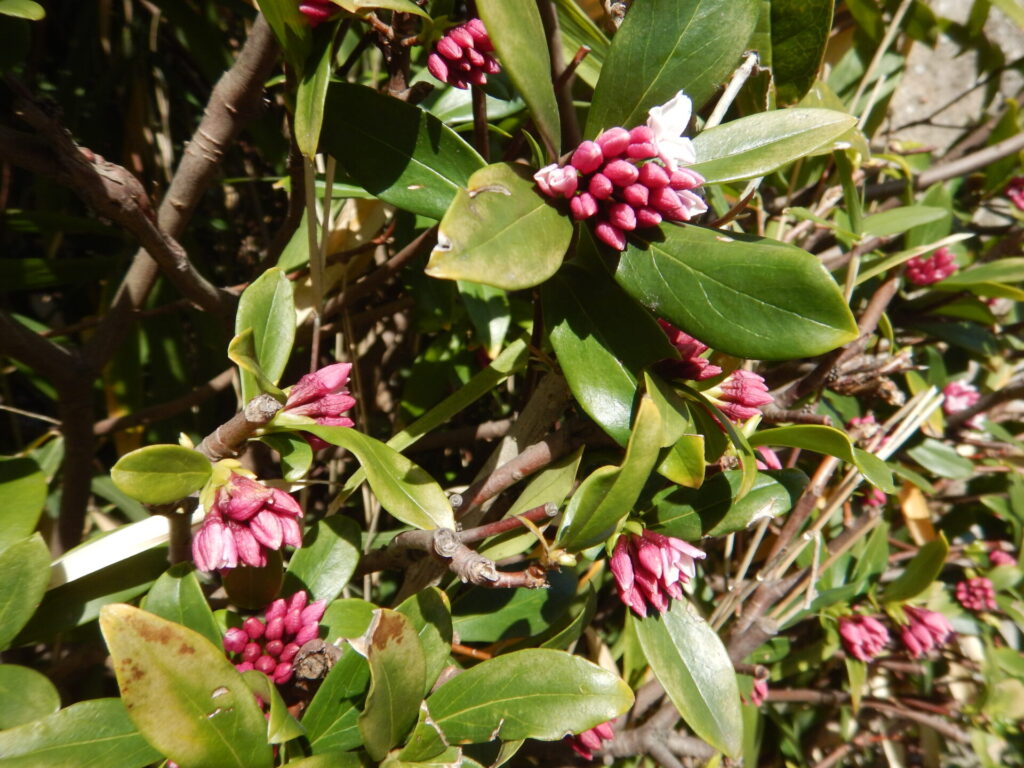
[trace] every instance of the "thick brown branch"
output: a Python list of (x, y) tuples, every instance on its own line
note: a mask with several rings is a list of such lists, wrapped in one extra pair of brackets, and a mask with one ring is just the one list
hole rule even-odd
[(281, 408), (281, 404), (269, 394), (262, 394), (250, 400), (248, 404), (231, 419), (220, 426), (204, 439), (196, 449), (212, 460), (235, 456), (242, 445), (248, 439), (259, 429), (267, 425)]

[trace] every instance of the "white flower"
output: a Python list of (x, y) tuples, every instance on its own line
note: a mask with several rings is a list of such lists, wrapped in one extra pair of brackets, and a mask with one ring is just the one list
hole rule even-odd
[(675, 170), (678, 165), (688, 165), (696, 162), (696, 155), (692, 142), (681, 135), (689, 123), (692, 113), (692, 105), (690, 99), (680, 90), (671, 100), (662, 105), (650, 109), (647, 125), (654, 134), (654, 142), (658, 149), (660, 158), (670, 170)]

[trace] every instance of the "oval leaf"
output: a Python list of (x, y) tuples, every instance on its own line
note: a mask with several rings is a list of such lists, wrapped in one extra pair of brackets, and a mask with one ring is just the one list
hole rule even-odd
[(704, 131), (693, 139), (698, 162), (691, 168), (703, 175), (708, 183), (727, 182), (764, 176), (787, 165), (795, 160), (827, 147), (856, 124), (856, 118), (846, 113), (825, 109), (799, 109), (795, 108), (751, 115)]
[(472, 175), (465, 190), (460, 189), (440, 224), (437, 245), (431, 254), (425, 273), (436, 278), (471, 281), (509, 290), (527, 288), (541, 283), (555, 273), (562, 261), (572, 235), (572, 222), (537, 193), (527, 171), (503, 163), (485, 167)]
[(0, 757), (5, 768), (108, 768), (113, 765), (123, 768), (140, 768), (160, 760), (161, 756), (137, 731), (120, 699), (108, 698), (80, 702), (40, 720), (0, 732)]
[(616, 717), (633, 705), (633, 694), (629, 687), (617, 676), (578, 656), (547, 649), (530, 649), (498, 656), (465, 671), (440, 687), (427, 701), (430, 719), (448, 744), (483, 743), (498, 738), (504, 741), (523, 738), (558, 740), (568, 733), (579, 733)]
[(272, 756), (266, 737), (266, 724), (253, 694), (224, 653), (196, 632), (128, 605), (105, 605), (100, 614), (100, 627), (109, 649), (123, 700), (134, 723), (150, 743), (175, 762), (195, 768), (271, 768)]
[(0, 521), (0, 552), (14, 543), (30, 536), (35, 529), (47, 497), (47, 481), (37, 463), (31, 458), (13, 458), (1, 457), (0, 462), (0, 496), (5, 500), (5, 508)]
[(785, 359), (820, 355), (856, 338), (857, 327), (839, 288), (817, 258), (799, 248), (768, 239), (731, 233), (727, 234), (693, 226), (665, 226), (659, 238), (646, 240), (634, 234), (619, 263), (615, 278), (635, 298), (661, 316), (715, 349), (740, 357), (755, 359)]
[(37, 720), (57, 712), (60, 707), (60, 696), (55, 687), (45, 675), (31, 668), (12, 664), (1, 664), (0, 669), (0, 730), (4, 730)]
[(771, 0), (770, 16), (771, 34), (771, 67), (778, 103), (787, 104), (800, 100), (810, 89), (814, 82), (821, 64), (832, 23), (834, 0)]
[(212, 612), (195, 575), (193, 566), (189, 563), (180, 563), (173, 566), (157, 580), (148, 593), (145, 604), (146, 611), (194, 630), (200, 634), (216, 647), (222, 647), (222, 636)]
[(365, 659), (347, 645), (344, 651), (324, 680), (303, 716), (302, 723), (315, 753), (352, 749), (362, 744), (362, 738), (357, 723), (360, 712), (356, 705), (369, 683), (369, 668)]
[(329, 603), (337, 597), (348, 583), (358, 563), (361, 553), (359, 546), (360, 530), (355, 522), (338, 514), (321, 520), (307, 530), (303, 538), (303, 546), (294, 553), (289, 562), (285, 580), (284, 594), (289, 594), (302, 589), (309, 591), (311, 600), (325, 600)]
[(882, 602), (901, 602), (917, 597), (933, 584), (944, 566), (949, 552), (949, 544), (941, 533), (937, 538), (923, 545), (898, 578), (886, 586), (881, 597)]
[(43, 6), (33, 0), (0, 0), (0, 15), (4, 15), (26, 19), (32, 21), (37, 21), (45, 18), (45, 11)]
[(736, 757), (741, 750), (744, 731), (741, 706), (734, 668), (718, 635), (706, 622), (692, 613), (688, 603), (683, 600), (674, 600), (669, 611), (635, 621), (636, 632), (645, 655), (654, 673), (684, 720), (695, 734), (726, 755)]
[(435, 587), (421, 590), (404, 601), (394, 609), (403, 615), (417, 632), (418, 639), (423, 652), (425, 667), (424, 686), (423, 695), (429, 692), (450, 658), (453, 635), (452, 617), (447, 594)]
[[(295, 337), (296, 323), (296, 312), (294, 300), (294, 287), (283, 271), (276, 267), (267, 270), (244, 290), (240, 298), (235, 321), (236, 337), (251, 328), (255, 361), (263, 375), (273, 384), (278, 383), (290, 356)], [(261, 391), (253, 375), (242, 369), (243, 399), (246, 402)]]
[(333, 83), (328, 92), (321, 138), (321, 148), (335, 157), (360, 185), (379, 198), (400, 208), (435, 219), (441, 219), (459, 189), (466, 185), (471, 174), (485, 164), (482, 158), (453, 131), (427, 112), (400, 100), (380, 94), (367, 87), (343, 83)]
[(737, 65), (755, 27), (761, 4), (756, 0), (735, 0), (725, 3), (714, 0), (635, 0), (614, 38), (596, 87), (587, 123), (587, 135), (593, 136), (603, 129), (620, 126), (630, 129), (645, 122), (649, 108), (665, 103), (681, 89), (693, 100), (694, 108), (699, 110)]
[(49, 550), (38, 533), (9, 547), (0, 554), (0, 584), (4, 585), (0, 595), (0, 650), (6, 649), (33, 615), (43, 598), (50, 578), (50, 561)]
[(896, 489), (892, 479), (892, 473), (881, 459), (865, 451), (855, 448), (847, 434), (835, 428), (818, 425), (794, 425), (759, 431), (750, 437), (749, 443), (752, 447), (763, 446), (780, 446), (798, 448), (837, 457), (857, 467), (869, 482), (887, 493), (893, 493)]
[(212, 471), (209, 459), (195, 450), (173, 445), (151, 445), (133, 451), (120, 458), (111, 471), (111, 477), (115, 485), (128, 496), (147, 504), (161, 504), (173, 502), (183, 498), (202, 487), (208, 480)]

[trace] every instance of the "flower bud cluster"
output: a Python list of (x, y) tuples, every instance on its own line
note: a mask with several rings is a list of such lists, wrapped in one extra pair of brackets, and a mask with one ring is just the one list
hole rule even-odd
[(852, 615), (839, 618), (839, 633), (847, 652), (855, 658), (861, 661), (867, 662), (879, 655), (889, 640), (889, 632), (880, 621), (872, 616)]
[(996, 609), (995, 592), (993, 584), (988, 578), (979, 576), (967, 580), (957, 584), (955, 594), (957, 599), (965, 609), (977, 612)]
[(319, 636), (319, 622), (326, 608), (326, 601), (308, 602), (308, 594), (304, 591), (298, 591), (287, 601), (283, 598), (274, 601), (266, 608), (263, 619), (256, 617), (248, 617), (241, 628), (230, 628), (223, 637), (225, 651), (233, 657), (236, 669), (241, 672), (256, 669), (266, 674), (277, 684), (287, 683), (293, 675), (293, 661), (301, 646)]
[(198, 570), (207, 571), (237, 567), (239, 563), (255, 567), (266, 566), (266, 552), (279, 549), (284, 546), (301, 547), (301, 531), (298, 521), (304, 513), (292, 496), (283, 491), (271, 488), (237, 473), (232, 473), (227, 483), (218, 489), (214, 501), (192, 543), (193, 559)]
[(763, 704), (767, 697), (769, 688), (767, 679), (763, 678), (754, 678), (751, 694), (751, 702), (755, 707), (759, 707)]
[(950, 250), (944, 247), (938, 249), (930, 256), (920, 256), (909, 259), (906, 263), (906, 276), (914, 285), (925, 286), (940, 282), (958, 271), (955, 256)]
[(1024, 177), (1017, 176), (1011, 179), (1005, 190), (1007, 196), (1014, 205), (1020, 210), (1024, 211)]
[[(952, 381), (943, 388), (944, 401), (942, 406), (944, 413), (948, 415), (969, 409), (977, 403), (980, 398), (980, 394), (975, 386), (961, 381)], [(965, 422), (965, 426), (972, 429), (980, 429), (983, 415), (977, 414)]]
[(757, 469), (764, 471), (769, 470), (779, 470), (783, 469), (780, 459), (774, 450), (765, 446), (758, 446), (755, 451), (756, 457), (755, 461)]
[(657, 611), (665, 611), (669, 605), (669, 598), (681, 599), (683, 595), (681, 585), (685, 585), (696, 573), (695, 560), (705, 558), (706, 554), (699, 549), (684, 541), (645, 530), (642, 535), (626, 534), (619, 537), (610, 561), (610, 567), (614, 577), (620, 599), (639, 616), (646, 617), (648, 603)]
[(307, 19), (311, 27), (315, 27), (322, 22), (327, 20), (336, 14), (339, 10), (339, 6), (329, 0), (303, 0), (299, 4), (299, 10)]
[(704, 391), (704, 395), (716, 405), (732, 422), (744, 422), (760, 414), (760, 407), (772, 403), (773, 399), (762, 377), (755, 373), (738, 368), (719, 384)]
[[(355, 407), (356, 402), (346, 387), (352, 367), (350, 363), (335, 363), (303, 376), (290, 390), (286, 402), (279, 415), (284, 417), (295, 416), (311, 419), (317, 424), (329, 426), (353, 427), (355, 422), (343, 414)], [(329, 444), (317, 437), (308, 433), (302, 433), (305, 438), (315, 450), (325, 447)]]
[(716, 377), (722, 373), (722, 369), (702, 356), (710, 347), (662, 319), (658, 318), (658, 322), (667, 335), (670, 342), (677, 350), (681, 359), (677, 361), (670, 361), (665, 364), (669, 375), (676, 378), (700, 381)]
[(864, 495), (864, 506), (877, 509), (885, 506), (887, 499), (886, 493), (877, 488), (873, 487)]
[(953, 627), (947, 618), (942, 614), (922, 608), (916, 608), (912, 606), (904, 606), (904, 612), (909, 623), (901, 628), (901, 639), (914, 658), (920, 658), (933, 648), (944, 643), (953, 632)]
[(991, 548), (988, 554), (989, 560), (992, 566), (1013, 565), (1017, 565), (1017, 560), (1009, 553), (999, 548), (1000, 546), (998, 542), (992, 542), (990, 545)]
[(439, 40), (427, 61), (428, 70), (436, 78), (457, 88), (466, 89), (470, 84), (481, 86), (486, 83), (488, 75), (497, 74), (500, 70), (500, 65), (493, 55), (493, 47), (483, 22), (479, 19), (473, 19), (466, 23), (451, 29)]
[(592, 220), (595, 237), (616, 250), (625, 250), (627, 232), (656, 226), (664, 220), (685, 222), (707, 210), (706, 203), (693, 191), (705, 182), (699, 173), (678, 164), (695, 162), (695, 156), (690, 141), (679, 136), (690, 120), (691, 106), (688, 97), (680, 93), (667, 104), (650, 110), (647, 124), (628, 130), (617, 126), (604, 131), (592, 141), (584, 141), (572, 154), (568, 165), (551, 164), (540, 170), (533, 176), (539, 188), (547, 197), (568, 199), (570, 213), (577, 221)]
[(606, 722), (570, 738), (570, 745), (574, 751), (584, 759), (589, 760), (594, 760), (593, 752), (603, 747), (603, 742), (610, 741), (614, 738), (614, 731), (610, 722)]

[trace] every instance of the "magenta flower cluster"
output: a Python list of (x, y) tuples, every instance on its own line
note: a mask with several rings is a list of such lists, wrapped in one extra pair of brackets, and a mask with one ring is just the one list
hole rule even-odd
[(953, 632), (953, 627), (947, 618), (942, 614), (925, 609), (911, 606), (904, 606), (904, 612), (909, 623), (903, 626), (900, 631), (902, 640), (914, 658), (920, 658), (933, 648), (944, 643)]
[(999, 542), (992, 542), (990, 550), (988, 554), (989, 560), (992, 566), (1016, 565), (1017, 561), (1013, 555), (999, 548)]
[[(355, 406), (356, 402), (346, 387), (348, 382), (352, 366), (348, 363), (336, 363), (305, 375), (291, 388), (281, 414), (286, 417), (290, 415), (312, 419), (317, 425), (351, 427), (355, 424), (352, 419), (343, 415)], [(301, 433), (315, 451), (329, 446), (327, 442), (316, 436), (306, 433)]]
[(858, 660), (866, 662), (876, 657), (889, 641), (889, 632), (880, 621), (872, 616), (858, 615), (852, 615), (839, 618), (839, 633), (847, 652)]
[(308, 594), (304, 591), (298, 591), (289, 600), (281, 599), (275, 600), (266, 608), (263, 619), (254, 616), (246, 619), (241, 628), (234, 627), (227, 630), (223, 640), (225, 651), (233, 657), (236, 669), (241, 672), (255, 669), (267, 674), (275, 684), (283, 684), (290, 680), (293, 673), (293, 660), (303, 644), (319, 636), (319, 622), (326, 608), (326, 601), (308, 602)]
[[(945, 398), (943, 402), (943, 412), (948, 415), (966, 410), (976, 404), (980, 398), (980, 394), (976, 387), (968, 383), (957, 381), (952, 381), (943, 388), (943, 394)], [(980, 429), (983, 419), (981, 414), (977, 414), (965, 422), (965, 426), (972, 429)]]
[(955, 592), (956, 597), (963, 607), (969, 610), (977, 612), (996, 609), (995, 592), (993, 584), (988, 578), (979, 576), (967, 580), (957, 584)]
[(493, 54), (493, 46), (483, 22), (475, 18), (463, 24), (452, 28), (439, 40), (427, 61), (428, 70), (436, 78), (457, 88), (465, 89), (472, 85), (482, 86), (486, 83), (488, 75), (498, 74), (500, 66)]
[(645, 618), (649, 604), (658, 612), (666, 610), (669, 606), (669, 598), (680, 599), (683, 595), (682, 588), (696, 573), (695, 560), (705, 558), (706, 554), (696, 547), (684, 541), (645, 530), (642, 535), (626, 534), (619, 537), (610, 560), (610, 567), (616, 582), (617, 590), (621, 600), (638, 615)]
[(709, 349), (707, 345), (682, 331), (663, 319), (658, 318), (658, 322), (668, 337), (670, 343), (676, 348), (681, 358), (677, 361), (669, 361), (666, 365), (666, 370), (671, 377), (699, 381), (716, 377), (722, 373), (722, 369), (702, 356)]
[(594, 760), (593, 752), (601, 749), (604, 742), (613, 740), (614, 731), (610, 722), (606, 722), (570, 738), (570, 745), (575, 753), (584, 759), (589, 760)]
[(942, 281), (958, 271), (955, 255), (945, 247), (937, 249), (931, 256), (920, 256), (909, 259), (906, 263), (906, 276), (915, 286), (926, 286)]
[(646, 125), (627, 130), (621, 127), (613, 127), (602, 132), (592, 141), (585, 141), (573, 152), (567, 165), (551, 164), (539, 170), (533, 177), (539, 188), (547, 197), (568, 199), (571, 216), (578, 221), (591, 220), (595, 236), (615, 250), (622, 251), (626, 245), (626, 232), (658, 226), (663, 220), (685, 222), (707, 210), (706, 202), (693, 191), (704, 183), (704, 178), (698, 173), (679, 164), (695, 162), (695, 156), (690, 141), (679, 136), (690, 120), (691, 108), (689, 99), (681, 92), (669, 103), (652, 109)]
[(741, 369), (737, 369), (718, 385), (703, 392), (731, 421), (738, 422), (746, 421), (760, 413), (760, 407), (772, 403), (773, 399), (762, 377), (755, 373)]
[(192, 554), (196, 567), (203, 571), (232, 568), (241, 564), (257, 567), (266, 566), (266, 551), (279, 550), (284, 545), (301, 547), (301, 531), (298, 520), (303, 514), (300, 505), (286, 492), (268, 487), (240, 474), (232, 473), (228, 482), (217, 490), (215, 499), (192, 543)]
[(330, 0), (303, 0), (299, 4), (299, 10), (307, 19), (311, 27), (315, 27), (322, 22), (327, 20), (333, 16), (339, 11), (339, 7)]

